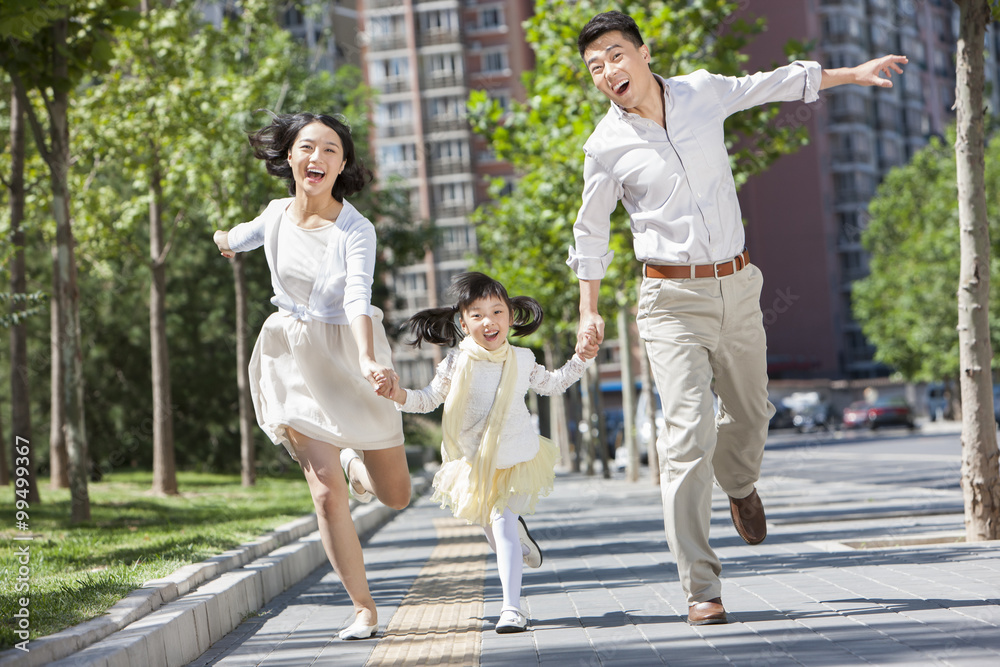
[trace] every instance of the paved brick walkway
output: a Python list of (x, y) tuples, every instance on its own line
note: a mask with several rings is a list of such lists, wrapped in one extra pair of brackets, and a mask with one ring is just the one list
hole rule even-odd
[(365, 548), (369, 577), (383, 627), (375, 641), (342, 642), (335, 635), (352, 620), (351, 603), (327, 565), (272, 601), (193, 662), (191, 666), (410, 665), (769, 665), (1000, 665), (1000, 545), (955, 543), (963, 528), (961, 491), (957, 488), (958, 460), (954, 453), (905, 455), (865, 456), (863, 441), (852, 451), (818, 439), (809, 446), (770, 446), (759, 488), (769, 515), (769, 538), (756, 548), (745, 545), (731, 526), (725, 496), (717, 490), (713, 510), (713, 544), (723, 561), (723, 598), (732, 621), (727, 625), (692, 627), (684, 622), (685, 602), (663, 535), (659, 491), (646, 480), (636, 484), (572, 474), (559, 476), (555, 491), (527, 521), (546, 556), (541, 569), (525, 571), (522, 604), (531, 619), (530, 633), (498, 635), (492, 630), (502, 604), (494, 557), (479, 530), (456, 521), (426, 499), (419, 500), (374, 535)]

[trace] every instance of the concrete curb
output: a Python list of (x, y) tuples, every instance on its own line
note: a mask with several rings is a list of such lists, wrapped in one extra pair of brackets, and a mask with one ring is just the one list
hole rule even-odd
[[(258, 539), (199, 563), (186, 566), (167, 577), (147, 582), (117, 603), (103, 616), (29, 643), (27, 653), (14, 648), (0, 654), (0, 665), (14, 667), (84, 667), (181, 666), (187, 664), (240, 624), (245, 617), (309, 574), (327, 560), (317, 529), (316, 515), (310, 515), (283, 525)], [(352, 516), (358, 535), (365, 540), (398, 512), (375, 501), (367, 505), (354, 504)], [(425, 473), (413, 478), (413, 498), (421, 495), (429, 485), (432, 476)]]

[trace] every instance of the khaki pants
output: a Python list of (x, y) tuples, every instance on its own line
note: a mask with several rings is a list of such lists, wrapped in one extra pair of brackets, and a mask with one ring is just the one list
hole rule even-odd
[[(638, 334), (645, 342), (666, 425), (657, 441), (666, 538), (677, 563), (680, 580), (691, 604), (721, 597), (720, 562), (709, 543), (709, 533), (713, 478), (730, 497), (742, 498), (750, 493), (759, 476), (769, 419), (775, 410), (767, 398), (766, 347), (760, 304), (762, 276), (753, 264), (725, 278), (667, 279), (643, 278), (637, 313)], [(717, 414), (714, 407), (713, 382), (719, 401)]]

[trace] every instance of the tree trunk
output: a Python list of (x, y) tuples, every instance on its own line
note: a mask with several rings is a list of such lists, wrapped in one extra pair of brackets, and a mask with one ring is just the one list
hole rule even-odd
[[(56, 272), (58, 289), (55, 298), (58, 303), (59, 366), (61, 373), (61, 401), (64, 419), (62, 432), (65, 439), (68, 456), (71, 497), (71, 522), (76, 523), (90, 520), (90, 512), (88, 484), (89, 461), (83, 397), (84, 389), (75, 245), (71, 224), (69, 200), (68, 176), (70, 161), (68, 116), (69, 102), (68, 89), (55, 85), (49, 107), (51, 150), (49, 165), (51, 174), (54, 214), (56, 221)], [(53, 72), (56, 81), (68, 81), (68, 62), (65, 54), (68, 26), (68, 20), (58, 20), (53, 25)]]
[(149, 210), (151, 271), (150, 300), (150, 327), (153, 412), (153, 493), (160, 495), (177, 495), (177, 489), (173, 435), (171, 386), (165, 315), (166, 283), (166, 253), (164, 247), (162, 215), (162, 184), (157, 149), (153, 145), (149, 192), (150, 197)]
[(597, 421), (594, 406), (590, 368), (589, 367), (580, 381), (582, 410), (581, 423), (581, 447), (583, 455), (582, 470), (588, 476), (592, 476), (594, 472), (594, 461)]
[(60, 310), (63, 299), (59, 296), (62, 289), (59, 280), (57, 247), (53, 246), (51, 250), (53, 267), (52, 297), (50, 301), (50, 416), (50, 488), (55, 489), (70, 488), (68, 451), (65, 436), (65, 412), (63, 402), (62, 339), (60, 323), (61, 319)]
[(610, 479), (610, 465), (608, 453), (607, 432), (607, 422), (604, 410), (600, 382), (600, 374), (598, 366), (594, 364), (587, 375), (592, 375), (593, 389), (592, 393), (594, 406), (592, 419), (593, 423), (596, 415), (596, 421), (593, 425), (594, 437), (593, 442), (596, 446), (602, 465), (602, 478)]
[[(553, 442), (559, 447), (561, 463), (567, 467), (572, 467), (573, 458), (571, 453), (565, 397), (563, 393), (557, 392), (549, 397), (549, 406), (550, 432)], [(559, 366), (555, 353), (555, 347), (550, 339), (546, 339), (543, 345), (543, 353), (546, 367), (551, 369)]]
[[(10, 482), (10, 468), (7, 461), (5, 448), (6, 436), (4, 429), (2, 414), (2, 402), (0, 402), (0, 486), (7, 486)], [(17, 459), (16, 454), (12, 457), (12, 464), (14, 463), (13, 459)]]
[(240, 431), (241, 471), (242, 486), (255, 486), (256, 468), (253, 434), (256, 423), (249, 388), (249, 338), (247, 292), (244, 259), (243, 253), (236, 253), (231, 262), (234, 277), (236, 304), (236, 347), (238, 399)]
[(618, 321), (623, 415), (624, 431), (621, 445), (625, 447), (628, 454), (628, 463), (626, 469), (626, 479), (631, 482), (638, 481), (640, 473), (640, 459), (635, 436), (635, 382), (632, 370), (631, 357), (632, 344), (629, 318), (630, 314), (625, 302), (624, 295), (619, 296), (623, 304), (618, 310)]
[[(26, 293), (23, 220), (24, 216), (24, 166), (25, 148), (24, 115), (17, 90), (12, 92), (11, 99), (10, 127), (11, 147), (11, 171), (9, 187), (10, 196), (11, 238), (15, 253), (11, 263), (11, 294), (16, 295)], [(31, 442), (30, 421), (30, 404), (28, 392), (27, 344), (26, 325), (22, 320), (10, 328), (11, 368), (11, 415), (13, 435)], [(5, 449), (7, 438), (0, 433), (0, 484), (7, 485), (10, 481), (8, 462)], [(34, 448), (29, 448), (29, 502), (38, 502), (30, 500), (32, 486), (36, 499), (38, 495), (33, 452)], [(15, 300), (12, 309), (15, 313), (26, 308), (26, 303), (22, 309)], [(13, 457), (17, 458), (16, 452), (12, 450)]]
[(986, 209), (984, 152), (985, 146), (983, 97), (984, 85), (984, 37), (991, 15), (987, 0), (955, 0), (960, 8), (956, 93), (957, 123), (956, 154), (961, 253), (960, 282), (958, 292), (958, 330), (959, 334), (962, 408), (962, 485), (965, 508), (966, 538), (968, 542), (1000, 539), (1000, 475), (993, 407), (991, 372), (992, 353), (988, 318), (989, 312), (990, 247)]

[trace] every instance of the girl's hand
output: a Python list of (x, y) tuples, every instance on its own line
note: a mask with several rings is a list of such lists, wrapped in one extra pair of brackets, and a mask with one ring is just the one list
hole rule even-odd
[(376, 394), (390, 399), (398, 386), (398, 376), (392, 368), (381, 365), (373, 359), (362, 359), (360, 365), (364, 376), (372, 386)]
[(235, 256), (235, 252), (230, 247), (228, 241), (228, 232), (220, 230), (214, 231), (213, 239), (220, 251), (222, 256), (228, 258), (232, 258)]
[(582, 359), (587, 360), (595, 358), (599, 350), (599, 346), (597, 342), (598, 333), (596, 325), (592, 325), (578, 335), (577, 353)]

